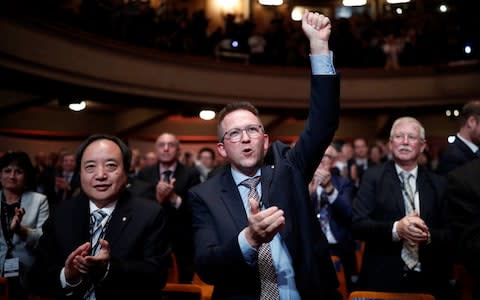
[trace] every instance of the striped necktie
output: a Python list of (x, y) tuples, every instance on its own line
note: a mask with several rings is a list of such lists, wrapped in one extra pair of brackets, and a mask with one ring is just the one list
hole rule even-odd
[[(104, 226), (102, 226), (102, 222), (107, 215), (104, 211), (99, 209), (92, 212), (90, 216), (90, 228), (91, 244), (91, 248), (90, 255), (96, 255), (100, 249), (100, 245), (99, 240), (103, 238), (104, 234)], [(83, 299), (88, 300), (96, 300), (95, 289), (94, 285), (91, 283), (84, 295)]]
[[(419, 244), (409, 242), (404, 239), (401, 254), (401, 258), (405, 263), (407, 267), (411, 270), (415, 268), (419, 262)], [(408, 214), (415, 210), (415, 204), (414, 200), (415, 198), (415, 194), (412, 187), (410, 183), (410, 179), (413, 175), (407, 172), (401, 172), (400, 176), (402, 180), (402, 190), (404, 195), (404, 199), (406, 214)]]
[[(276, 273), (273, 263), (272, 255), (270, 245), (269, 243), (264, 243), (259, 247), (258, 252), (258, 263), (261, 285), (261, 291), (260, 300), (279, 300), (279, 292)], [(249, 188), (248, 199), (253, 199), (258, 202), (260, 210), (262, 208), (262, 204), (258, 193), (256, 187), (260, 181), (260, 176), (256, 176), (245, 180), (240, 183), (240, 184)]]
[(90, 217), (90, 224), (91, 246), (91, 255), (96, 255), (98, 252), (100, 248), (99, 240), (104, 237), (103, 236), (103, 228), (102, 223), (103, 219), (108, 215), (103, 211), (99, 209), (94, 211), (93, 211)]

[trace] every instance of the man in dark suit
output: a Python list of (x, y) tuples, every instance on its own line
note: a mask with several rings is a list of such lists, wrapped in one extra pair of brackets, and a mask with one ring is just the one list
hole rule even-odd
[(269, 148), (269, 137), (265, 134), (257, 109), (247, 102), (230, 103), (219, 114), (217, 151), (230, 163), (222, 171), (203, 183), (190, 189), (189, 198), (192, 206), (195, 249), (195, 260), (196, 270), (204, 281), (214, 285), (213, 299), (258, 299), (267, 293), (267, 286), (275, 299), (338, 299), (337, 289), (338, 284), (328, 248), (328, 243), (316, 220), (308, 193), (308, 185), (325, 149), (329, 144), (338, 125), (339, 109), (339, 82), (332, 65), (328, 44), (331, 27), (329, 19), (320, 14), (307, 12), (303, 15), (302, 28), (310, 41), (312, 68), (310, 110), (305, 127), (299, 139), (292, 148), (280, 142), (275, 142)]
[[(105, 135), (92, 135), (79, 148), (76, 160), (81, 179), (82, 193), (71, 201), (65, 201), (56, 209), (55, 213), (45, 224), (38, 248), (38, 257), (30, 274), (33, 290), (40, 295), (54, 296), (59, 299), (159, 299), (161, 289), (166, 281), (170, 253), (167, 233), (165, 228), (166, 220), (161, 208), (154, 203), (146, 200), (133, 198), (126, 187), (131, 156), (129, 148), (118, 138)], [(102, 216), (97, 225), (92, 217), (98, 214)]]
[(79, 194), (80, 190), (80, 179), (79, 175), (76, 171), (75, 154), (71, 152), (66, 152), (61, 155), (60, 162), (61, 169), (58, 170), (53, 168), (48, 168), (49, 172), (45, 175), (49, 178), (45, 180), (48, 182), (45, 192), (49, 198), (49, 203), (50, 211), (53, 213), (55, 209), (60, 203), (73, 197)]
[(354, 188), (353, 182), (349, 179), (345, 178), (338, 174), (338, 169), (334, 168), (334, 163), (338, 153), (331, 144), (327, 149), (309, 185), (309, 191), (311, 196), (312, 202), (319, 224), (329, 243), (331, 254), (339, 257), (343, 266), (348, 290), (352, 290), (352, 282), (351, 277), (354, 271), (355, 265), (354, 243), (351, 233), (352, 207)]
[(471, 101), (463, 106), (460, 118), (460, 122), (461, 126), (452, 144), (451, 142), (441, 155), (438, 167), (438, 174), (445, 175), (452, 170), (476, 158), (480, 157), (480, 152), (479, 148), (480, 144), (480, 101)]
[(451, 269), (449, 245), (451, 236), (447, 223), (446, 203), (443, 196), (445, 188), (445, 179), (418, 165), (418, 157), (425, 147), (425, 131), (420, 123), (414, 118), (404, 117), (396, 120), (392, 126), (389, 143), (394, 160), (372, 168), (365, 173), (359, 190), (354, 201), (352, 230), (355, 238), (366, 241), (362, 268), (359, 280), (359, 289), (401, 292), (421, 292), (432, 293), (439, 299), (446, 299), (445, 289), (448, 285), (449, 273)]
[(177, 262), (180, 283), (191, 283), (193, 278), (193, 237), (191, 222), (191, 213), (187, 201), (187, 195), (188, 189), (200, 182), (200, 176), (196, 169), (189, 168), (179, 162), (180, 150), (180, 144), (176, 136), (170, 133), (162, 133), (157, 139), (155, 145), (157, 155), (159, 163), (145, 168), (139, 171), (132, 187), (135, 193), (147, 198), (152, 199), (161, 204), (167, 213), (168, 219), (167, 225), (170, 235), (172, 243), (172, 249)]
[(362, 180), (363, 175), (368, 168), (375, 164), (369, 159), (369, 147), (366, 139), (361, 137), (355, 138), (352, 144), (353, 146), (353, 157), (347, 161), (347, 165), (349, 177), (353, 181), (356, 188), (358, 188), (361, 183), (361, 178)]
[(480, 186), (479, 182), (480, 174), (480, 159), (476, 159), (456, 169), (448, 174), (448, 188), (447, 190), (449, 210), (449, 217), (453, 232), (454, 238), (458, 247), (459, 258), (459, 262), (466, 266), (467, 270), (475, 279), (473, 295), (474, 300), (480, 299)]

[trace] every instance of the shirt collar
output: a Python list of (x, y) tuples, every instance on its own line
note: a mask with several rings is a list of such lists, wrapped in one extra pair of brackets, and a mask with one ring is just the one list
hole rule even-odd
[(232, 178), (233, 176), (234, 181), (237, 186), (241, 184), (240, 183), (247, 179), (257, 176), (261, 176), (261, 168), (258, 169), (255, 175), (251, 177), (249, 176), (247, 176), (242, 173), (238, 171), (233, 168), (231, 168)]
[(177, 162), (176, 162), (170, 166), (171, 167), (165, 168), (164, 166), (160, 164), (159, 167), (160, 174), (161, 174), (166, 171), (169, 170), (173, 173), (175, 172), (177, 166)]
[(414, 179), (416, 179), (418, 174), (418, 165), (413, 169), (409, 171), (407, 171), (403, 169), (397, 164), (395, 164), (395, 168), (397, 173), (399, 176), (400, 178), (400, 173), (402, 172), (406, 172), (412, 175), (413, 175)]
[[(102, 208), (100, 209), (104, 212), (109, 216), (110, 215), (111, 215), (116, 206), (117, 202), (118, 201), (115, 201)], [(94, 202), (90, 200), (89, 202), (90, 214), (94, 211), (99, 209), (95, 204)]]
[(458, 138), (466, 144), (472, 151), (474, 154), (479, 148), (479, 147), (473, 143), (467, 140), (461, 136), (457, 133), (456, 137)]

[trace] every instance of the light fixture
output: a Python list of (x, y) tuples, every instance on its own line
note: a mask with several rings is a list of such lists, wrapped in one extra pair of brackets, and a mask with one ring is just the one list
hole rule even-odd
[(215, 111), (211, 110), (203, 110), (199, 112), (199, 117), (204, 120), (211, 120), (215, 118)]
[(392, 4), (407, 3), (411, 2), (409, 1), (411, 0), (387, 0), (387, 3)]
[(303, 13), (305, 10), (305, 8), (300, 6), (295, 6), (292, 10), (291, 15), (291, 19), (294, 21), (301, 21), (302, 19)]
[(80, 101), (82, 102), (70, 103), (69, 105), (69, 109), (76, 112), (84, 110), (86, 107), (87, 106), (85, 101)]
[(283, 4), (283, 0), (259, 0), (259, 2), (261, 5), (265, 5), (276, 6), (281, 5)]
[(343, 6), (362, 6), (367, 4), (367, 0), (343, 0), (342, 2)]

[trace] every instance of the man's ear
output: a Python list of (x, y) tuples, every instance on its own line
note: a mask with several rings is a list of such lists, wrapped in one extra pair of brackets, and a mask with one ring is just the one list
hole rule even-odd
[(469, 118), (468, 116), (467, 122), (468, 128), (475, 128), (477, 126), (478, 122), (477, 118), (474, 116), (470, 116)]
[(264, 153), (267, 153), (269, 146), (269, 138), (268, 134), (264, 134)]
[(227, 158), (227, 154), (225, 150), (224, 144), (220, 142), (218, 143), (217, 144), (217, 150), (221, 157), (226, 158)]

